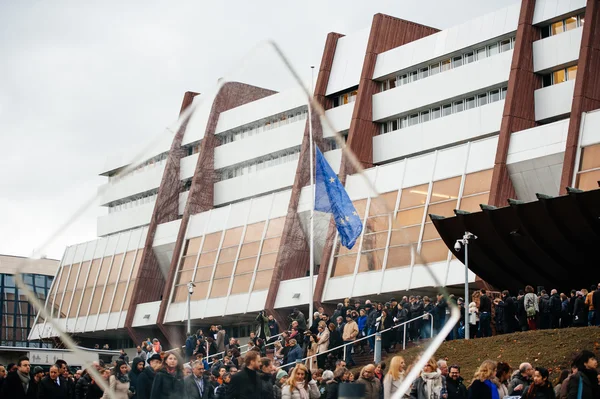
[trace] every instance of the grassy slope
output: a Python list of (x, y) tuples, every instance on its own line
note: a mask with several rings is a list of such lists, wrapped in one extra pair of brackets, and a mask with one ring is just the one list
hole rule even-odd
[[(450, 341), (443, 343), (436, 353), (436, 359), (443, 358), (447, 359), (449, 365), (456, 364), (461, 365), (461, 374), (469, 384), (480, 363), (487, 359), (506, 362), (515, 370), (521, 362), (530, 362), (534, 367), (541, 366), (550, 369), (552, 379), (558, 377), (561, 369), (569, 367), (571, 359), (575, 353), (584, 349), (591, 350), (598, 354), (600, 347), (600, 327), (587, 327), (585, 328), (576, 328), (522, 332), (479, 339)], [(428, 342), (408, 348), (405, 352), (401, 351), (397, 353), (403, 356), (407, 364), (411, 363), (424, 349)], [(389, 364), (392, 354), (391, 354), (384, 361)]]

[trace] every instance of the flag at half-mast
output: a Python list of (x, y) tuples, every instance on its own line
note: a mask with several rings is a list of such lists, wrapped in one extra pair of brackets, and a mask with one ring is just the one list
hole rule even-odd
[(358, 213), (356, 210), (345, 189), (319, 149), (316, 145), (316, 164), (315, 210), (333, 214), (342, 245), (350, 250), (355, 244), (362, 231), (362, 222)]

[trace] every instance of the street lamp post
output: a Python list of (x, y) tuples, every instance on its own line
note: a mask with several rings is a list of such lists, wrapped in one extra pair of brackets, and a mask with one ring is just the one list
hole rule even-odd
[(475, 240), (478, 237), (472, 233), (467, 231), (463, 236), (463, 238), (456, 240), (454, 247), (455, 251), (459, 252), (463, 245), (465, 249), (465, 263), (465, 273), (464, 296), (464, 300), (463, 307), (464, 305), (465, 328), (465, 339), (469, 339), (470, 335), (469, 315), (469, 311), (468, 306), (469, 302), (468, 298), (469, 294), (468, 269), (469, 271), (468, 264), (469, 259), (468, 256), (468, 248), (469, 240), (471, 239)]
[(192, 335), (191, 328), (191, 297), (193, 293), (195, 285), (191, 280), (187, 285), (188, 291), (187, 305), (188, 309), (187, 316), (188, 316), (187, 325), (188, 336)]

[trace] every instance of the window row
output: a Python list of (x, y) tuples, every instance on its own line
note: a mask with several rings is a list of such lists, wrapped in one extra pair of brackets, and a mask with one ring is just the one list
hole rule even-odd
[(401, 117), (401, 118), (381, 123), (381, 134), (389, 133), (396, 130), (401, 129), (421, 123), (447, 116), (477, 107), (505, 99), (507, 91), (507, 87), (492, 90), (482, 93), (435, 107)]
[(581, 149), (580, 163), (576, 181), (576, 187), (582, 190), (590, 190), (599, 188), (600, 174), (600, 144), (589, 146)]
[(289, 112), (279, 116), (272, 117), (258, 125), (250, 126), (246, 126), (218, 135), (218, 137), (221, 141), (221, 144), (225, 144), (241, 140), (245, 138), (289, 124), (298, 121), (306, 119), (308, 114), (308, 110), (297, 110), (299, 111)]
[(125, 202), (120, 203), (113, 205), (109, 205), (108, 210), (108, 214), (112, 213), (127, 209), (133, 208), (138, 206), (156, 201), (157, 195), (157, 189), (147, 193), (136, 197)]
[(201, 144), (201, 140), (199, 141), (198, 141), (185, 147), (184, 151), (185, 151), (186, 156), (190, 156), (194, 154), (199, 153)]
[(568, 81), (575, 80), (576, 78), (578, 66), (575, 65), (570, 67), (564, 68), (542, 76), (543, 83), (543, 87), (545, 87), (561, 83)]
[(282, 164), (295, 161), (299, 159), (300, 151), (300, 146), (277, 153), (255, 159), (216, 171), (217, 181), (221, 181), (226, 180), (244, 175), (250, 174), (263, 169)]
[(574, 16), (569, 17), (546, 26), (541, 28), (542, 39), (544, 38), (562, 33), (575, 29), (584, 25), (585, 14), (583, 12), (582, 14)]
[(477, 61), (490, 57), (503, 52), (508, 51), (514, 48), (515, 37), (512, 37), (474, 50), (466, 52), (438, 62), (433, 63), (399, 75), (385, 81), (381, 82), (381, 91), (387, 90), (419, 80)]
[(165, 152), (154, 157), (144, 162), (139, 165), (134, 169), (125, 174), (117, 172), (117, 173), (108, 177), (109, 182), (117, 182), (131, 176), (143, 171), (148, 170), (157, 166), (160, 166), (165, 164), (168, 157), (168, 152)]
[[(341, 147), (335, 137), (331, 137), (323, 139), (322, 144), (322, 150), (323, 152), (330, 151), (338, 149), (342, 148)], [(346, 142), (347, 136), (347, 132), (346, 134), (342, 136), (344, 141), (345, 142)]]
[(333, 98), (333, 107), (336, 107), (350, 103), (355, 102), (359, 90), (355, 89), (345, 93), (338, 95)]

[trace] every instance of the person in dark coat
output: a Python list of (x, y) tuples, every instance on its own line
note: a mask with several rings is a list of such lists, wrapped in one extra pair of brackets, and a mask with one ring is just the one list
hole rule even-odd
[(175, 353), (168, 353), (169, 354), (163, 359), (162, 366), (155, 376), (151, 392), (150, 399), (180, 399), (184, 397), (184, 379), (182, 362)]
[(485, 360), (480, 366), (476, 373), (473, 381), (469, 387), (468, 392), (468, 399), (491, 399), (499, 396), (493, 396), (492, 392), (495, 390), (498, 395), (496, 384), (492, 381), (495, 377), (494, 373), (496, 368), (496, 362), (489, 360)]
[(520, 290), (517, 299), (517, 310), (518, 326), (520, 331), (527, 331), (528, 327), (527, 321), (527, 317), (524, 303), (525, 297), (524, 299), (525, 294), (523, 290)]
[(548, 381), (549, 375), (548, 370), (542, 367), (536, 367), (533, 379), (533, 384), (531, 384), (523, 394), (520, 398), (533, 399), (555, 399), (555, 393), (552, 384)]
[(560, 321), (562, 309), (562, 302), (557, 290), (554, 288), (551, 292), (550, 301), (550, 328), (554, 329), (559, 328)]
[(260, 398), (261, 387), (262, 383), (258, 371), (260, 367), (260, 354), (255, 351), (250, 351), (246, 353), (244, 360), (245, 367), (231, 378), (231, 382), (229, 386), (226, 399), (253, 399)]
[[(131, 369), (129, 373), (130, 386), (130, 390), (135, 393), (137, 391), (137, 384), (138, 378), (144, 369), (145, 361), (140, 357), (135, 357), (132, 362)], [(137, 395), (135, 394), (132, 397), (132, 399), (137, 399)]]
[(184, 383), (185, 395), (185, 399), (215, 399), (215, 391), (208, 375), (204, 375), (205, 368), (203, 363), (199, 361), (195, 361), (192, 365), (192, 374), (185, 378)]
[(334, 371), (334, 376), (333, 380), (327, 382), (326, 389), (326, 396), (325, 394), (326, 399), (338, 399), (339, 391), (339, 387), (343, 382), (344, 375), (349, 371), (344, 367), (340, 367)]
[(581, 291), (576, 291), (576, 297), (573, 310), (573, 327), (580, 327), (587, 326), (587, 310), (585, 307), (585, 301), (583, 295)]
[(151, 391), (155, 377), (156, 373), (162, 366), (162, 360), (159, 354), (153, 354), (148, 360), (149, 365), (140, 373), (137, 379), (136, 395), (137, 399), (150, 399)]
[(510, 295), (509, 291), (506, 290), (502, 292), (502, 302), (498, 305), (503, 308), (502, 317), (502, 329), (505, 334), (514, 333), (517, 322), (516, 317), (517, 311), (517, 307), (513, 299)]
[(0, 395), (1, 398), (20, 399), (31, 399), (35, 398), (35, 390), (33, 381), (31, 380), (29, 359), (26, 357), (21, 357), (17, 363), (17, 370), (8, 373), (2, 388)]
[(275, 379), (273, 373), (275, 369), (270, 358), (264, 357), (260, 359), (260, 369), (258, 373), (261, 382), (260, 397), (263, 398), (274, 398), (274, 389)]
[(38, 399), (70, 399), (68, 386), (67, 381), (63, 378), (59, 376), (59, 369), (57, 365), (50, 366), (49, 375), (43, 378), (40, 383), (38, 387)]
[(447, 393), (447, 399), (467, 399), (467, 389), (463, 383), (463, 379), (460, 375), (460, 367), (455, 365), (454, 365), (449, 368), (449, 374), (447, 379), (446, 377)]
[(592, 299), (592, 303), (594, 307), (595, 310), (596, 308), (594, 323), (595, 321), (595, 326), (600, 326), (600, 284), (598, 284), (597, 289), (593, 292)]
[(480, 318), (479, 333), (479, 337), (490, 337), (492, 334), (491, 327), (492, 303), (491, 299), (487, 295), (485, 289), (480, 289), (481, 295), (479, 299), (479, 309), (478, 307)]
[(575, 357), (574, 364), (578, 371), (569, 378), (567, 399), (579, 399), (579, 388), (581, 383), (581, 399), (596, 399), (600, 397), (600, 387), (598, 384), (598, 374), (596, 370), (598, 366), (598, 363), (593, 352), (585, 350)]
[[(337, 347), (343, 344), (342, 340), (342, 336), (335, 326), (335, 324), (331, 322), (328, 326), (330, 332), (329, 345), (329, 349), (332, 349)], [(342, 349), (338, 349), (338, 350), (333, 351), (333, 354), (339, 358), (342, 354)]]

